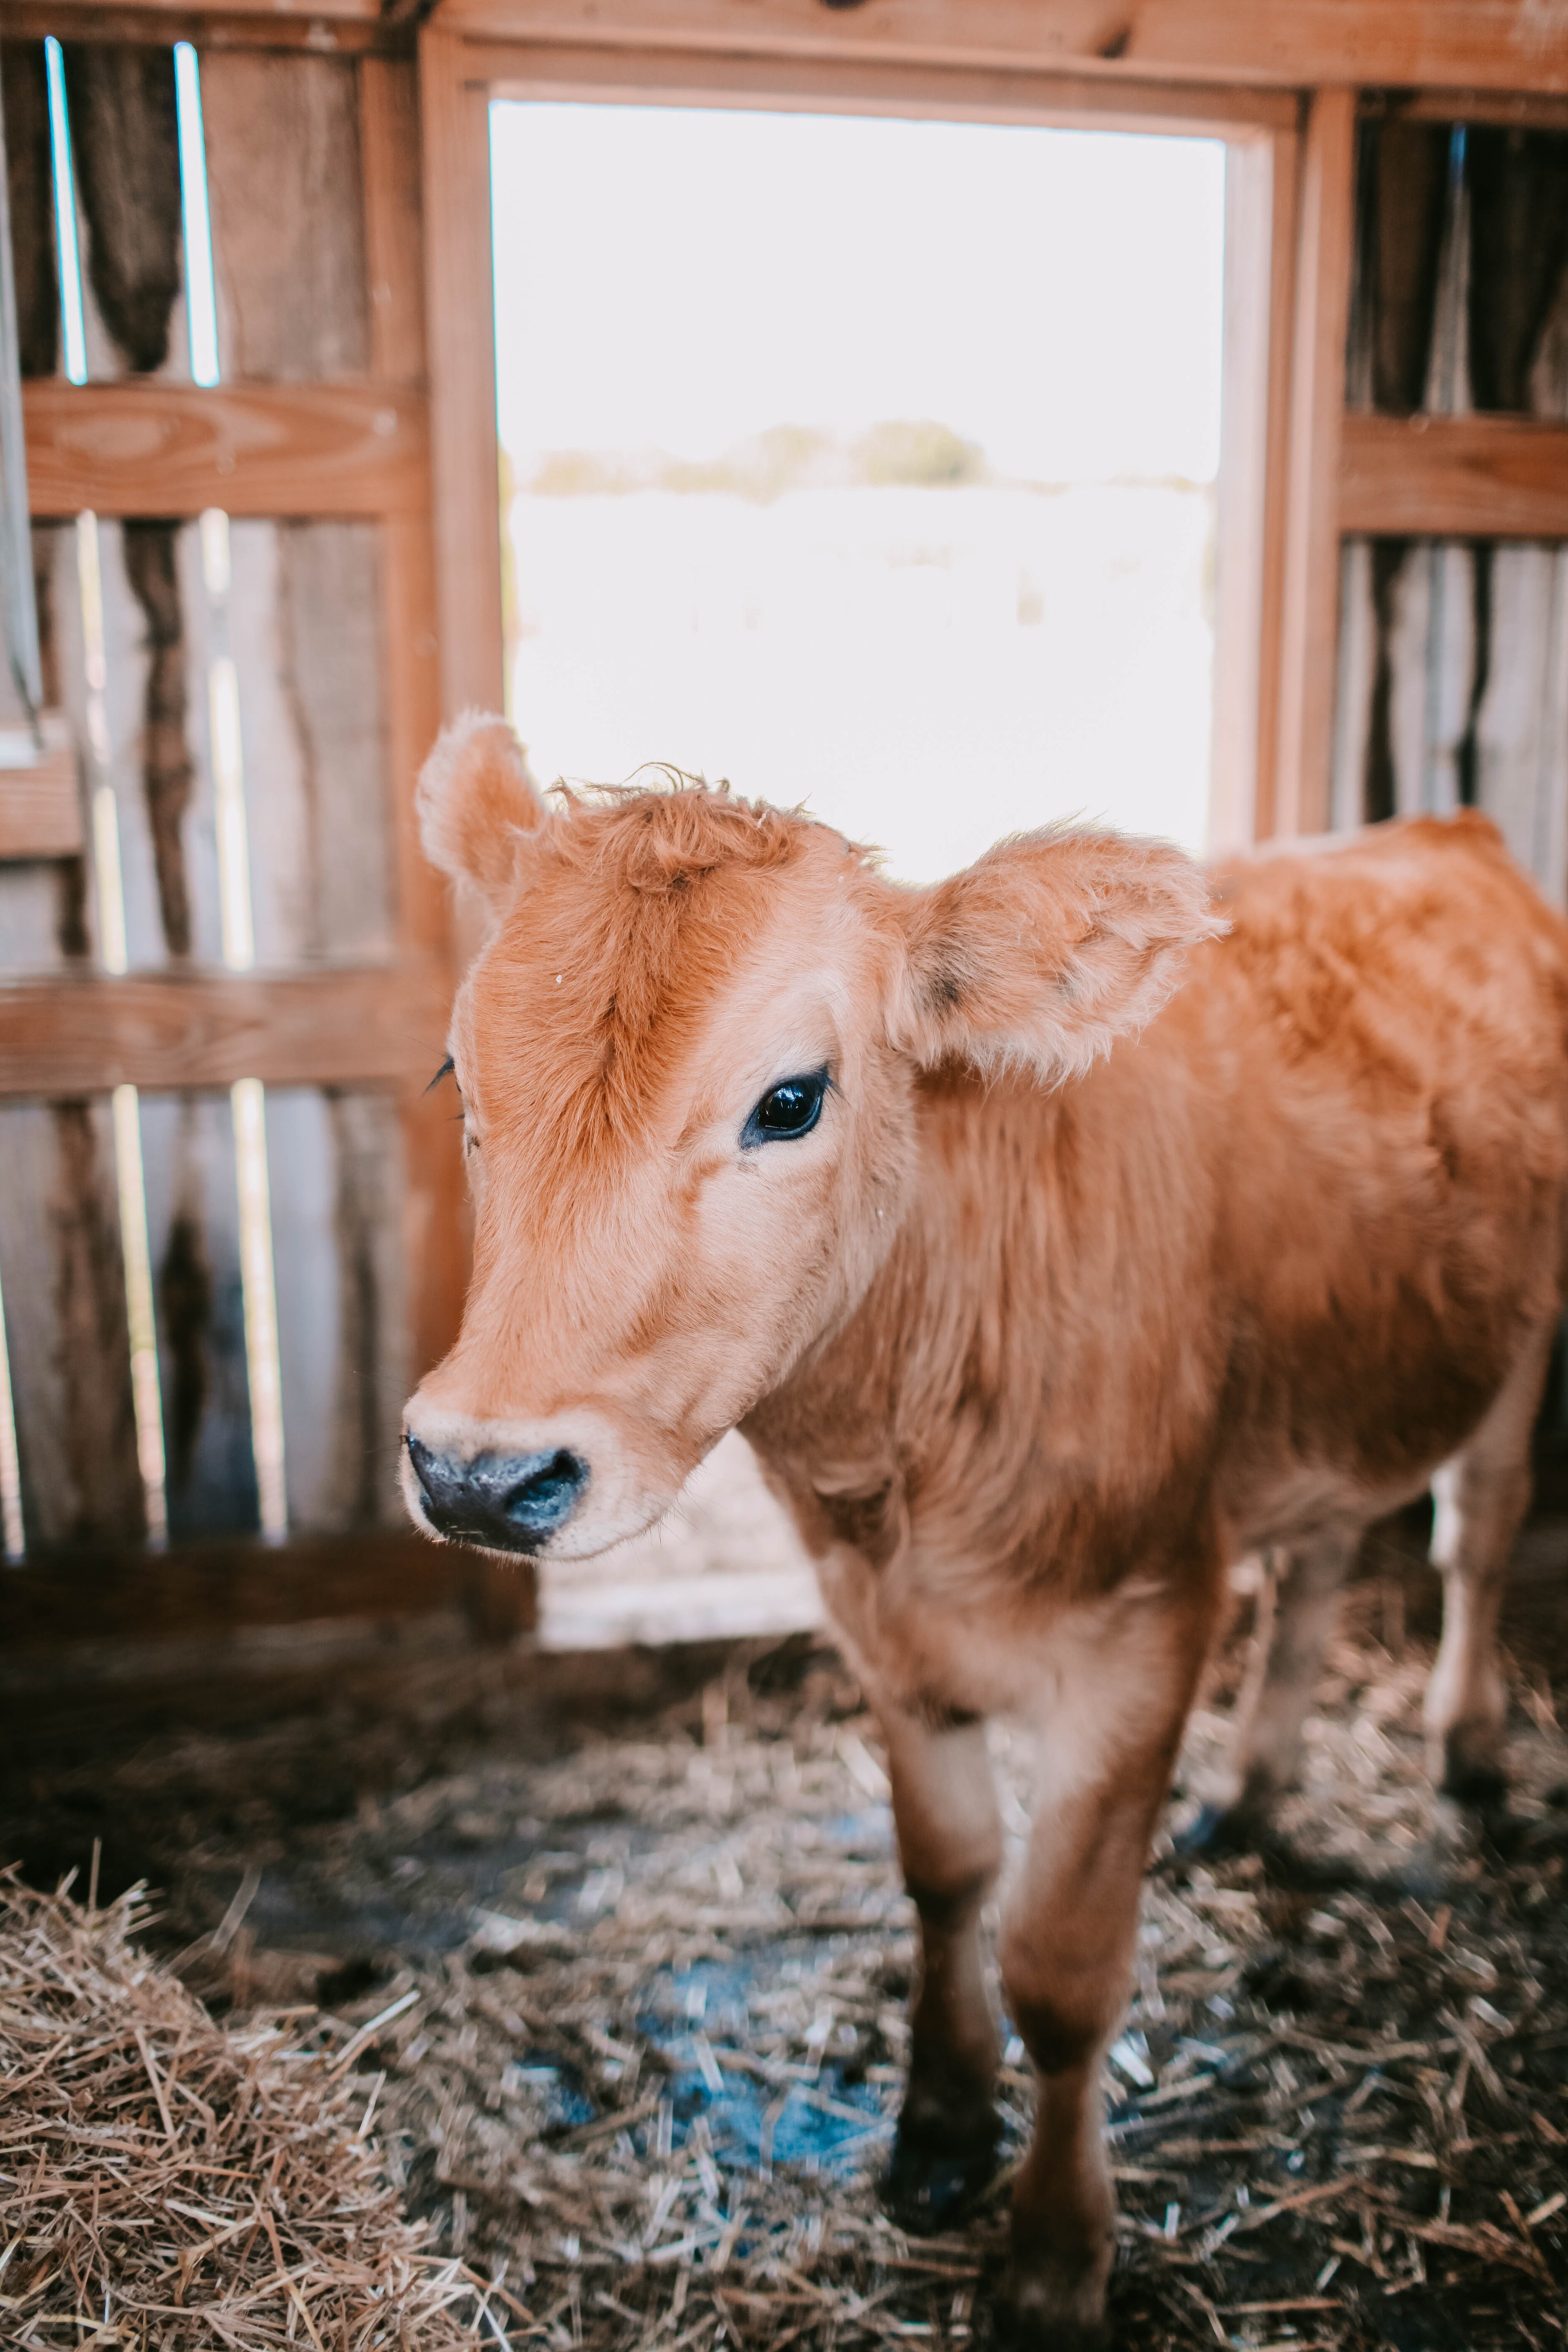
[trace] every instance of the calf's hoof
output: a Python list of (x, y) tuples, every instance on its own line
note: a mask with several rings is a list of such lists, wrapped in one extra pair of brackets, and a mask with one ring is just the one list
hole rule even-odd
[(1113, 2339), (1104, 2310), (1110, 2253), (1086, 2265), (1050, 2261), (1022, 2265), (1016, 2260), (1003, 2279), (992, 2316), (992, 2340), (998, 2352), (1109, 2352)]
[(1506, 1806), (1509, 1786), (1507, 1777), (1495, 1759), (1467, 1754), (1451, 1743), (1445, 1749), (1437, 1794), (1475, 1812), (1499, 1812)]
[(1205, 1802), (1193, 1821), (1173, 1841), (1175, 1856), (1182, 1860), (1200, 1860), (1254, 1852), (1267, 1841), (1268, 1816), (1258, 1809), (1240, 1803), (1221, 1807)]
[(881, 2200), (891, 2219), (910, 2234), (937, 2234), (961, 2219), (996, 2177), (1001, 2123), (990, 2103), (959, 2112), (906, 2105), (900, 2121), (889, 2169), (882, 2185)]

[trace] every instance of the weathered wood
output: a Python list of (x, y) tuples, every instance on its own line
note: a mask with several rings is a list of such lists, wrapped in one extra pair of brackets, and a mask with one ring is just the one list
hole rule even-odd
[(499, 453), (497, 435), (488, 94), (470, 81), (462, 42), (437, 26), (420, 35), (420, 86), (424, 158), (426, 274), (431, 392), (431, 464), (436, 531), (443, 709), (449, 717), (470, 706), (500, 709), (505, 698), (500, 583)]
[(1108, 76), (1145, 74), (1250, 80), (1300, 88), (1352, 81), (1371, 85), (1472, 84), (1490, 89), (1568, 89), (1568, 55), (1526, 0), (1300, 0), (1289, 7), (1258, 7), (1254, 0), (888, 0), (875, 9), (826, 10), (815, 0), (446, 0), (441, 21), (453, 31), (492, 37), (729, 49), (741, 52), (1008, 67), (1022, 63), (1077, 68)]
[(230, 51), (204, 58), (203, 100), (218, 309), (219, 364), (224, 380), (312, 382), (365, 373), (369, 358), (368, 302), (359, 147), (357, 68), (350, 59)]
[(300, 1529), (353, 1529), (398, 1522), (403, 1513), (396, 1485), (400, 1420), (408, 1378), (402, 1229), (402, 1172), (396, 1106), (385, 1097), (289, 1088), (268, 1092), (268, 1119), (289, 1523)]
[(1568, 538), (1568, 427), (1500, 416), (1392, 417), (1351, 415), (1344, 421), (1340, 457), (1338, 516), (1342, 531), (1374, 535), (1423, 534), (1540, 541)]
[(24, 1527), (27, 1544), (140, 1541), (145, 1524), (132, 1402), (129, 1347), (112, 1147), (106, 1104), (84, 1099), (0, 1106), (0, 1259), (22, 1485)]
[(1280, 724), (1274, 829), (1285, 835), (1320, 832), (1326, 824), (1329, 799), (1340, 530), (1338, 480), (1353, 224), (1355, 101), (1349, 89), (1319, 89), (1312, 101), (1304, 149), (1294, 344), (1287, 547), (1281, 626)]
[(155, 1310), (170, 1540), (253, 1532), (258, 1524), (258, 1486), (253, 1455), (240, 1265), (234, 1128), (227, 1095), (143, 1093), (140, 1109), (148, 1238)]
[[(52, 1557), (0, 1577), (0, 1658), (46, 1655), (85, 1639), (156, 1642), (245, 1628), (362, 1618), (392, 1622), (465, 1604), (476, 1563), (411, 1533), (388, 1531), (356, 1537), (301, 1538), (279, 1548), (230, 1541), (194, 1543), (161, 1559), (128, 1559), (111, 1551)], [(521, 1604), (509, 1631), (523, 1631), (533, 1621), (526, 1579), (512, 1580)]]
[(1423, 407), (1438, 290), (1438, 272), (1447, 210), (1450, 127), (1396, 119), (1363, 121), (1358, 135), (1356, 267), (1350, 333), (1348, 395), (1352, 404), (1405, 415)]
[(3, 94), (8, 199), (21, 373), (25, 378), (53, 376), (58, 362), (59, 305), (54, 227), (50, 136), (45, 59), (41, 39), (0, 41), (0, 90)]
[(37, 382), (24, 387), (30, 498), (34, 515), (65, 517), (89, 508), (106, 515), (163, 517), (195, 514), (216, 504), (236, 516), (362, 516), (426, 511), (429, 488), (426, 408), (422, 394), (405, 386), (375, 383), (202, 389), (157, 383), (76, 387)]
[(226, 597), (226, 638), (236, 668), (246, 770), (251, 901), (256, 960), (264, 968), (320, 960), (363, 961), (391, 954), (394, 942), (379, 535), (370, 524), (246, 522), (230, 529), (232, 583)]
[(81, 1091), (127, 1083), (153, 1087), (226, 1086), (247, 1075), (272, 1084), (393, 1084), (427, 1079), (441, 1057), (450, 1001), (444, 973), (411, 964), (396, 969), (353, 970), (266, 978), (146, 973), (118, 981), (100, 976), (0, 981), (0, 1097), (34, 1096), (63, 1088)]
[(1273, 133), (1271, 253), (1268, 310), (1268, 382), (1261, 556), (1259, 569), (1259, 645), (1257, 697), (1257, 778), (1254, 799), (1255, 837), (1270, 837), (1276, 824), (1281, 679), (1284, 651), (1282, 626), (1288, 547), (1293, 351), (1302, 142), (1295, 130)]
[(89, 376), (189, 374), (184, 327), (181, 197), (173, 50), (67, 40), (63, 58), (75, 181), (83, 225), (82, 251)]
[(51, 859), (80, 854), (83, 844), (80, 800), (74, 748), (62, 720), (55, 714), (44, 714), (45, 750), (31, 765), (0, 765), (0, 861)]
[(359, 69), (365, 251), (370, 311), (370, 372), (383, 382), (422, 383), (426, 361), (417, 72), (411, 62), (367, 58)]
[(1524, 413), (1536, 407), (1531, 380), (1549, 317), (1568, 272), (1568, 132), (1480, 127), (1469, 131), (1465, 147), (1469, 204), (1468, 356), (1471, 399), (1477, 410)]
[(1071, 71), (803, 56), (761, 57), (675, 47), (628, 48), (471, 40), (465, 52), (468, 73), (500, 97), (580, 102), (703, 104), (847, 113), (1216, 136), (1295, 126), (1298, 108), (1293, 93), (1210, 82), (1096, 77)]
[(6, 0), (5, 22), (16, 40), (65, 33), (80, 41), (167, 46), (184, 39), (205, 54), (228, 49), (321, 54), (324, 47), (334, 56), (377, 56), (407, 59), (414, 47), (413, 26), (375, 15), (342, 16), (329, 10), (300, 14), (232, 7), (208, 10), (185, 0), (108, 0), (108, 5), (75, 5), (68, 0)]

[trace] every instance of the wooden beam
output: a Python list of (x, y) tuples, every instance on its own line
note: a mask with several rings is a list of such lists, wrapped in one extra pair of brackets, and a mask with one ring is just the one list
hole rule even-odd
[(1292, 5), (1258, 5), (1258, 0), (877, 0), (857, 8), (829, 9), (819, 0), (444, 0), (439, 23), (447, 33), (489, 38), (862, 59), (868, 62), (1084, 71), (1106, 76), (1251, 82), (1298, 88), (1339, 84), (1450, 86), (1494, 89), (1568, 90), (1568, 47), (1535, 0), (1292, 0)]
[(34, 860), (79, 855), (83, 845), (82, 807), (75, 750), (66, 721), (59, 714), (47, 713), (42, 718), (43, 754), (26, 766), (0, 766), (0, 860)]
[(359, 1619), (395, 1621), (456, 1608), (465, 1611), (479, 1635), (498, 1639), (528, 1631), (537, 1620), (532, 1563), (519, 1559), (514, 1570), (455, 1547), (436, 1545), (409, 1528), (359, 1535), (301, 1537), (278, 1547), (232, 1539), (193, 1544), (160, 1556), (113, 1549), (47, 1553), (0, 1574), (0, 1656), (16, 1664), (26, 1653), (68, 1654), (71, 1643), (115, 1638), (139, 1645), (254, 1628)]
[(1327, 829), (1335, 671), (1340, 548), (1339, 465), (1353, 230), (1355, 95), (1350, 89), (1326, 89), (1314, 94), (1304, 145), (1293, 344), (1289, 478), (1280, 637), (1279, 734), (1273, 829), (1281, 835), (1312, 835)]
[[(442, 0), (437, 23), (445, 36), (659, 47), (1007, 68), (1023, 67), (1143, 78), (1251, 82), (1294, 89), (1342, 84), (1500, 91), (1568, 91), (1568, 45), (1546, 0), (868, 0), (865, 6), (828, 8), (819, 0)], [(273, 0), (273, 26), (300, 25), (316, 47), (344, 26), (401, 28), (376, 0)], [(49, 28), (67, 37), (99, 37), (100, 0), (51, 0)], [(114, 17), (167, 25), (203, 21), (186, 0), (120, 0)]]
[(225, 1087), (245, 1076), (276, 1085), (424, 1084), (441, 1058), (450, 994), (440, 968), (320, 970), (280, 977), (155, 974), (0, 981), (0, 1097), (65, 1097), (102, 1091), (124, 1082), (153, 1089)]
[(420, 100), (423, 134), (426, 327), (429, 354), (431, 446), (443, 709), (447, 718), (472, 705), (500, 710), (505, 698), (500, 574), (500, 527), (489, 169), (489, 93), (470, 76), (463, 42), (436, 26), (420, 36)]
[(335, 5), (296, 12), (276, 9), (260, 12), (244, 7), (205, 9), (187, 0), (109, 0), (109, 5), (77, 5), (77, 0), (5, 0), (4, 23), (6, 39), (40, 39), (50, 35), (74, 42), (169, 46), (183, 39), (205, 50), (250, 49), (279, 52), (307, 50), (315, 55), (413, 57), (413, 26), (374, 14), (344, 15)]
[(423, 394), (402, 383), (230, 385), (210, 390), (163, 382), (130, 379), (78, 387), (54, 380), (24, 385), (30, 504), (36, 517), (68, 517), (88, 509), (106, 515), (174, 517), (219, 506), (234, 516), (373, 516), (428, 510), (429, 481), (426, 409)]
[(468, 72), (489, 83), (493, 96), (572, 102), (659, 103), (1014, 123), (1222, 137), (1296, 124), (1299, 105), (1294, 92), (1224, 84), (1090, 76), (1030, 68), (939, 66), (916, 62), (705, 53), (689, 49), (473, 41), (466, 50)]
[(1501, 416), (1415, 416), (1408, 419), (1368, 415), (1347, 415), (1343, 424), (1339, 475), (1339, 528), (1347, 534), (1559, 541), (1568, 539), (1568, 426)]

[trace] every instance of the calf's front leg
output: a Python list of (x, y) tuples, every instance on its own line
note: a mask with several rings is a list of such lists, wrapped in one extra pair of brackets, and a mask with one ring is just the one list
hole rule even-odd
[(999, 1867), (1003, 1843), (983, 1724), (976, 1720), (939, 1728), (895, 1706), (879, 1710), (888, 1751), (894, 1817), (905, 1883), (916, 1906), (920, 1930), (920, 1966), (912, 2009), (910, 2068), (885, 2197), (896, 2218), (911, 2229), (941, 2229), (994, 2171), (998, 2126), (993, 2099), (998, 2041), (984, 1982), (980, 1934), (981, 1913)]
[(1115, 2244), (1115, 2202), (1103, 2142), (1101, 2068), (1128, 2000), (1142, 1879), (1151, 1836), (1166, 1791), (1206, 1642), (1207, 1622), (1201, 1610), (1151, 1613), (1077, 1655), (1062, 1672), (1046, 1729), (1037, 1816), (1025, 1871), (1005, 1922), (1001, 1958), (1006, 2003), (1039, 2074), (1034, 2137), (1016, 2179), (1010, 2258), (999, 2315), (1005, 2336), (1043, 2352), (1086, 2352), (1107, 2342), (1103, 2309)]

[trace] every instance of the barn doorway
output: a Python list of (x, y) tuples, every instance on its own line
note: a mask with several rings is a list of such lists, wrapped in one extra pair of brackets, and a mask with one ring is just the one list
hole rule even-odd
[(1209, 805), (1216, 481), (1220, 449), (1226, 148), (1215, 140), (978, 123), (651, 105), (499, 101), (491, 109), (497, 333), (511, 711), (542, 773), (607, 782), (658, 760), (813, 812), (888, 849), (893, 872), (921, 881), (952, 870), (1004, 834), (1077, 814), (1204, 846)]

